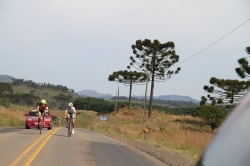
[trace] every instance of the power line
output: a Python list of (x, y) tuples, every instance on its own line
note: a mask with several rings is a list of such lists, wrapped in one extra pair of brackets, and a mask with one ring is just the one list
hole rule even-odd
[(208, 46), (197, 53), (181, 62), (174, 65), (172, 66), (175, 66), (185, 62), (199, 54), (215, 44), (230, 34), (236, 30), (249, 21), (250, 21), (250, 19), (247, 20), (238, 26), (228, 33), (219, 39)]
[[(203, 49), (197, 53), (181, 62), (176, 64), (172, 66), (171, 67), (181, 64), (189, 60), (199, 54), (212, 46), (217, 43), (221, 40), (223, 39), (236, 30), (242, 26), (249, 21), (250, 21), (250, 19), (247, 20), (232, 30), (228, 33), (217, 40), (208, 46)], [(128, 90), (122, 93), (120, 94), (124, 94), (128, 92), (130, 90)]]

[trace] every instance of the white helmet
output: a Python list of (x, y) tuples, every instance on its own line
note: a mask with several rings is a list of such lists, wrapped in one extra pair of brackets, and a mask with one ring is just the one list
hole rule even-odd
[(73, 106), (73, 103), (69, 103), (68, 106)]

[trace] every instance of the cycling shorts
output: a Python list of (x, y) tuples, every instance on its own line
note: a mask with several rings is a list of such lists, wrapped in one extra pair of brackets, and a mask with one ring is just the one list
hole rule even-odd
[(67, 114), (71, 117), (70, 118), (74, 119), (75, 118), (74, 113), (69, 113)]
[(39, 112), (38, 110), (39, 114), (43, 114), (47, 111), (45, 110), (39, 110)]

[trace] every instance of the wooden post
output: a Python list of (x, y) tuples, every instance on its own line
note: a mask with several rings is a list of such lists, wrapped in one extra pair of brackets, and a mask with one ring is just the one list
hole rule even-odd
[[(118, 92), (117, 103), (118, 103), (119, 99), (119, 85), (118, 87)], [(118, 112), (118, 104), (117, 105), (117, 114)]]
[(144, 108), (142, 110), (142, 127), (141, 131), (143, 131), (144, 125), (145, 111), (147, 97), (147, 93), (148, 81), (148, 76), (147, 74), (146, 86), (145, 93), (144, 104)]
[(116, 100), (115, 109), (114, 113), (115, 111), (114, 116), (114, 127), (116, 124), (116, 119), (117, 105), (117, 92), (116, 95)]

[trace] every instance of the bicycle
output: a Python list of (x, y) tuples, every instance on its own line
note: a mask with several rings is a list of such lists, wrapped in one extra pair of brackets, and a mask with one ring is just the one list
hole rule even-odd
[[(38, 122), (39, 126), (38, 124), (38, 129), (40, 129), (40, 133), (41, 135), (41, 131), (44, 126), (45, 119), (44, 121), (45, 117), (45, 113), (43, 113), (41, 117), (38, 117)], [(38, 114), (38, 116), (39, 116), (39, 115)]]
[(68, 119), (68, 137), (71, 137), (72, 131), (72, 118), (70, 116)]

